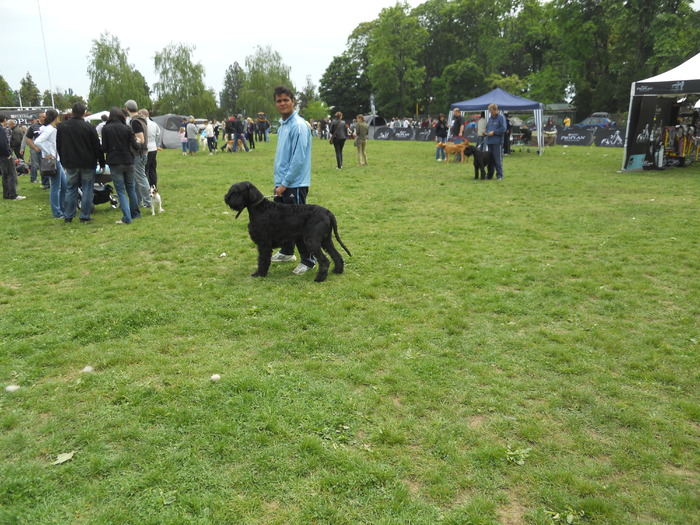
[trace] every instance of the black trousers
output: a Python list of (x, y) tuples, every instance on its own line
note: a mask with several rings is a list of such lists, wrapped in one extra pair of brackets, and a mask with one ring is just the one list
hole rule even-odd
[[(273, 201), (287, 204), (306, 204), (306, 199), (309, 187), (300, 187), (298, 188), (287, 188), (281, 197), (275, 197)], [(301, 260), (306, 266), (313, 267), (315, 264), (315, 259), (311, 256), (302, 239), (296, 240), (296, 247), (299, 252)], [(294, 255), (295, 242), (291, 242), (280, 247), (280, 252), (285, 255)]]
[(157, 151), (148, 151), (145, 169), (147, 177), (149, 182), (149, 186), (157, 186), (157, 161), (156, 159)]
[(342, 152), (346, 139), (335, 139), (333, 145), (335, 150), (337, 165), (338, 169), (343, 167), (343, 154)]

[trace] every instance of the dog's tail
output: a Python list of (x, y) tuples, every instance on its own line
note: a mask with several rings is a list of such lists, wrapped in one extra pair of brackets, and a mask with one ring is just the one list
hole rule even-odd
[(344, 244), (339, 236), (337, 226), (337, 222), (335, 216), (331, 213), (332, 222), (332, 226), (335, 237), (338, 242), (346, 252), (349, 256), (353, 256), (349, 250)]

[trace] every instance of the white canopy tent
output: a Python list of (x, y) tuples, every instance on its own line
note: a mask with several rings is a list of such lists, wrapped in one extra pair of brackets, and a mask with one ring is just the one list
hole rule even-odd
[[(625, 138), (625, 147), (622, 171), (642, 169), (649, 149), (649, 144), (653, 137), (653, 133), (647, 133), (648, 129), (659, 129), (664, 126), (672, 125), (671, 118), (672, 106), (689, 95), (700, 94), (700, 53), (672, 69), (650, 78), (632, 83), (627, 126)], [(662, 109), (657, 115), (657, 108)]]

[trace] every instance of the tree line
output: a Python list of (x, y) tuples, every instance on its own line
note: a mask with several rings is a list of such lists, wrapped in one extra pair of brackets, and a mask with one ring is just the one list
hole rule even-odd
[(342, 108), (347, 113), (370, 112), (370, 95), (374, 94), (377, 112), (386, 117), (444, 113), (451, 103), (477, 97), (496, 87), (544, 103), (570, 101), (577, 107), (577, 118), (583, 118), (594, 111), (627, 112), (631, 82), (652, 76), (677, 65), (700, 51), (700, 11), (693, 11), (690, 0), (467, 0), (428, 0), (411, 10), (406, 2), (382, 10), (377, 19), (359, 25), (348, 37), (346, 50), (332, 60), (320, 81), (320, 96), (329, 106)]
[[(276, 116), (272, 94), (274, 87), (281, 84), (294, 87), (290, 77), (290, 68), (284, 63), (280, 54), (269, 47), (258, 47), (245, 60), (245, 69), (236, 62), (227, 68), (218, 105), (216, 93), (204, 84), (204, 67), (193, 59), (195, 47), (180, 43), (172, 43), (155, 54), (153, 63), (158, 79), (152, 87), (148, 85), (143, 74), (129, 62), (128, 51), (114, 34), (104, 33), (92, 43), (87, 65), (87, 74), (90, 80), (88, 100), (71, 92), (41, 92), (29, 73), (22, 79), (19, 90), (13, 91), (0, 75), (0, 106), (54, 106), (61, 110), (69, 109), (76, 100), (86, 103), (92, 112), (122, 106), (125, 100), (134, 99), (140, 107), (151, 109), (152, 114), (165, 114), (170, 113), (220, 119), (228, 115), (242, 113), (250, 115), (260, 112)], [(308, 113), (307, 118), (319, 118), (329, 110), (317, 97), (316, 88), (308, 77), (308, 83), (299, 93), (300, 105)]]
[(305, 87), (293, 87), (289, 69), (278, 52), (259, 45), (241, 66), (237, 61), (227, 68), (219, 96), (204, 84), (204, 67), (192, 59), (196, 47), (174, 42), (154, 55), (154, 69), (159, 79), (151, 88), (129, 61), (127, 51), (116, 36), (105, 33), (92, 43), (87, 68), (91, 86), (87, 101), (72, 92), (41, 93), (28, 72), (17, 91), (13, 91), (0, 74), (0, 106), (36, 106), (53, 104), (60, 109), (69, 108), (77, 99), (87, 103), (95, 111), (123, 105), (124, 100), (133, 99), (156, 114), (171, 113), (221, 118), (229, 114), (264, 112), (269, 115), (277, 114), (270, 94), (276, 84), (290, 85), (298, 95), (297, 106), (306, 118), (321, 118), (337, 108), (349, 115), (371, 112), (370, 99), (373, 95), (377, 112), (386, 117), (444, 113), (451, 103), (478, 96), (495, 87), (544, 103), (572, 101), (580, 119), (594, 111), (625, 112), (628, 106), (630, 84), (675, 66), (700, 51), (700, 11), (694, 11), (690, 0), (428, 0), (412, 10), (405, 1), (383, 9), (375, 20), (359, 24), (348, 37), (345, 51), (332, 59), (316, 87), (308, 76)]

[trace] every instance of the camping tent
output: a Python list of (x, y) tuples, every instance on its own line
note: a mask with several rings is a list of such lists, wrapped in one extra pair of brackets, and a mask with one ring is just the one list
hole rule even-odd
[(542, 120), (543, 106), (541, 103), (511, 94), (499, 88), (497, 88), (475, 99), (454, 103), (450, 107), (451, 112), (456, 108), (463, 112), (487, 111), (489, 105), (493, 103), (498, 105), (499, 110), (506, 111), (526, 111), (531, 110), (534, 112), (537, 135), (538, 151), (539, 153), (543, 152), (543, 131)]
[(663, 127), (674, 124), (682, 101), (690, 94), (700, 94), (700, 53), (679, 66), (654, 77), (631, 83), (629, 114), (625, 139), (625, 149), (622, 170), (637, 170), (653, 163), (650, 153)]

